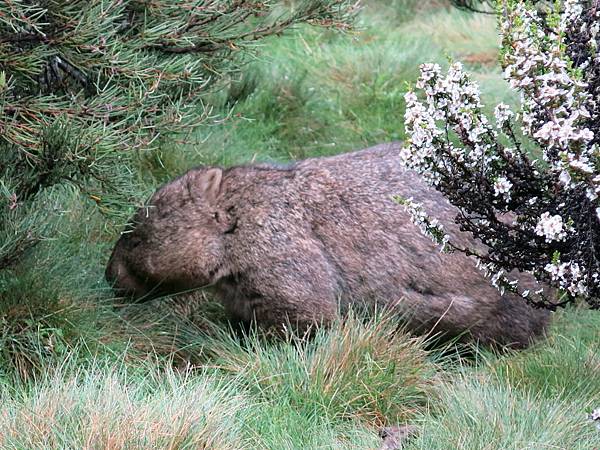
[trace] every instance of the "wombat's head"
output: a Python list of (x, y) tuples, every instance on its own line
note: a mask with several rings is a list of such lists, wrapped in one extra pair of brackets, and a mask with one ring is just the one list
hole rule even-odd
[(138, 210), (131, 222), (116, 244), (106, 270), (106, 279), (119, 294), (132, 296), (139, 299), (149, 299), (157, 296), (174, 293), (203, 286), (212, 283), (227, 272), (223, 247), (223, 234), (232, 230), (235, 225), (232, 218), (219, 205), (223, 172), (218, 168), (199, 168), (191, 171), (159, 189), (152, 197), (146, 206)]

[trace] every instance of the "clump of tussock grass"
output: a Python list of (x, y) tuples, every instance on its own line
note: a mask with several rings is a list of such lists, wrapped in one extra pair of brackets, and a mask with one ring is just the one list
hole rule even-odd
[(158, 369), (157, 365), (147, 364), (135, 371), (113, 362), (109, 364), (90, 364), (78, 369), (70, 362), (33, 384), (16, 388), (0, 385), (0, 446), (4, 449), (43, 448), (87, 448), (110, 449), (133, 448), (156, 449), (170, 448), (187, 449), (244, 449), (244, 409), (251, 411), (251, 402), (233, 380), (217, 379), (209, 374), (177, 373), (169, 369)]
[(443, 412), (436, 416), (429, 416), (422, 421), (420, 435), (405, 448), (430, 450), (441, 449), (482, 450), (561, 449), (568, 450), (596, 448), (600, 443), (600, 434), (586, 418), (587, 409), (580, 404), (560, 399), (552, 399), (516, 388), (507, 383), (479, 374), (469, 372), (441, 386), (440, 403)]
[(327, 329), (321, 328), (308, 340), (290, 333), (286, 340), (274, 340), (255, 331), (242, 338), (220, 327), (181, 337), (204, 363), (175, 372), (163, 357), (148, 352), (144, 361), (135, 345), (121, 359), (113, 358), (96, 364), (76, 354), (57, 369), (47, 368), (43, 377), (28, 384), (5, 384), (0, 389), (0, 429), (8, 430), (0, 439), (1, 448), (44, 448), (44, 441), (48, 448), (243, 448), (270, 449), (324, 448), (347, 449), (375, 448), (380, 442), (375, 429), (382, 424), (403, 421), (424, 411), (435, 392), (433, 380), (436, 368), (423, 349), (422, 339), (410, 337), (401, 330), (397, 319), (379, 314), (368, 320), (352, 314)]
[(266, 401), (306, 414), (327, 417), (331, 420), (357, 420), (374, 426), (406, 420), (424, 409), (434, 395), (435, 367), (423, 348), (423, 339), (412, 337), (400, 329), (399, 321), (390, 315), (378, 314), (368, 319), (361, 319), (354, 313), (327, 328), (319, 328), (310, 339), (301, 339), (291, 333), (286, 341), (277, 343), (266, 341), (253, 333), (244, 340), (222, 339), (215, 343), (210, 350), (216, 355), (214, 364), (226, 373), (232, 374), (244, 381), (253, 394)]

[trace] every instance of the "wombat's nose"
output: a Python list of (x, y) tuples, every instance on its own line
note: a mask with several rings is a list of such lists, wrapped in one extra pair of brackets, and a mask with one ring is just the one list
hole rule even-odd
[(130, 297), (139, 300), (140, 298), (151, 299), (148, 293), (148, 289), (128, 267), (126, 263), (119, 256), (119, 250), (115, 249), (107, 265), (105, 272), (105, 277), (107, 281), (111, 286), (116, 295), (122, 297)]
[(112, 260), (112, 258), (111, 258), (106, 268), (105, 273), (105, 279), (112, 287), (115, 283), (118, 275), (118, 271), (116, 267), (116, 265)]
[(133, 290), (127, 281), (130, 277), (129, 272), (124, 264), (118, 255), (118, 249), (115, 249), (108, 262), (105, 272), (105, 278), (117, 294), (122, 295), (127, 294)]
[(105, 277), (107, 281), (111, 286), (116, 295), (121, 296), (135, 296), (137, 292), (137, 284), (133, 278), (128, 272), (125, 266), (120, 262), (110, 261), (105, 272)]
[(114, 253), (110, 259), (107, 265), (105, 272), (105, 278), (110, 285), (114, 288), (118, 288), (118, 283), (120, 276), (125, 272), (123, 264), (115, 260)]

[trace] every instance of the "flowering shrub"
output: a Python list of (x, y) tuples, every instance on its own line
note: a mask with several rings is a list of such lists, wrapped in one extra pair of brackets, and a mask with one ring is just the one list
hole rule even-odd
[[(495, 121), (483, 115), (478, 86), (464, 71), (460, 63), (453, 63), (444, 75), (438, 64), (423, 64), (416, 88), (424, 93), (422, 101), (413, 91), (406, 94), (405, 126), (409, 139), (399, 155), (405, 165), (421, 173), (428, 182), (442, 192), (460, 210), (456, 219), (462, 230), (470, 232), (488, 246), (487, 254), (456, 246), (445, 236), (440, 224), (427, 218), (419, 205), (406, 201), (404, 205), (425, 232), (449, 249), (474, 255), (499, 288), (517, 292), (532, 304), (554, 309), (582, 296), (595, 308), (600, 306), (600, 0), (566, 1), (560, 10), (540, 15), (530, 6), (511, 0), (505, 0), (498, 10), (503, 41), (501, 59), (505, 77), (511, 86), (521, 93), (521, 108), (516, 114), (505, 103), (495, 107)], [(507, 275), (515, 269), (532, 273), (536, 278), (560, 289), (562, 296), (552, 301), (541, 290), (533, 293), (520, 290), (518, 284)], [(529, 154), (523, 144), (526, 139), (539, 149)], [(518, 138), (517, 121), (524, 137)]]

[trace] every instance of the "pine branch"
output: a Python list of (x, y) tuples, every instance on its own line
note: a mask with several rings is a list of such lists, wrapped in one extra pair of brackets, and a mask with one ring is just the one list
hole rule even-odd
[(351, 20), (354, 5), (347, 0), (300, 0), (291, 4), (285, 1), (207, 0), (128, 0), (109, 2), (101, 0), (58, 0), (38, 2), (8, 0), (0, 3), (0, 187), (0, 236), (7, 236), (7, 246), (0, 250), (0, 263), (12, 266), (43, 233), (38, 232), (49, 217), (46, 212), (32, 210), (29, 218), (17, 213), (34, 206), (41, 194), (57, 186), (73, 186), (96, 202), (100, 210), (110, 216), (122, 213), (136, 182), (128, 166), (133, 163), (137, 151), (157, 145), (160, 139), (174, 139), (193, 130), (209, 118), (211, 107), (204, 101), (223, 79), (239, 71), (259, 40), (283, 33), (297, 24), (308, 23), (342, 27)]

